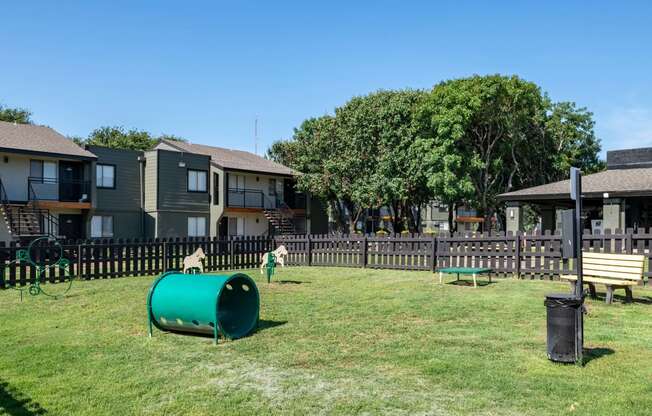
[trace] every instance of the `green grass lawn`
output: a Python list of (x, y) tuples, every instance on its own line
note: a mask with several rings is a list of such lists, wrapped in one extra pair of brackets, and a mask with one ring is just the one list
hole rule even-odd
[(268, 285), (256, 270), (248, 273), (257, 280), (261, 296), (261, 328), (248, 338), (213, 345), (211, 338), (164, 333), (156, 330), (152, 339), (147, 337), (146, 294), (153, 277), (77, 282), (66, 299), (27, 296), (21, 304), (17, 291), (0, 291), (0, 412), (12, 415), (48, 414), (53, 415), (154, 415), (375, 414), (464, 415), (623, 415), (652, 413), (652, 304), (648, 304), (652, 291), (635, 287), (634, 294), (641, 303), (605, 305), (601, 300), (589, 301), (590, 314), (585, 321), (585, 346), (593, 351), (585, 367), (550, 363), (546, 358), (544, 293), (569, 290), (566, 283), (504, 279), (478, 288), (438, 283), (435, 275), (424, 272), (381, 271), (316, 267), (278, 269), (275, 278), (287, 282)]

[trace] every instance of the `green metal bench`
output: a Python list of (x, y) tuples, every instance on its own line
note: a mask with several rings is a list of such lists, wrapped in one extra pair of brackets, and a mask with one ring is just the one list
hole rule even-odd
[(491, 282), (491, 274), (493, 270), (490, 268), (483, 268), (461, 267), (450, 267), (446, 268), (438, 269), (439, 275), (439, 279), (440, 285), (443, 281), (443, 275), (444, 273), (457, 275), (457, 280), (459, 280), (460, 274), (465, 275), (472, 275), (474, 287), (477, 287), (476, 276), (479, 274), (488, 274), (489, 278), (489, 282)]

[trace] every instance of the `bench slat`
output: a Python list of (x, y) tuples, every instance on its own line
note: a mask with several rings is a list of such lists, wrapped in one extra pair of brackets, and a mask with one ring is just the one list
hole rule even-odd
[(605, 277), (607, 278), (629, 280), (642, 280), (642, 273), (628, 273), (618, 272), (588, 267), (583, 266), (583, 274), (587, 276)]
[[(583, 276), (583, 282), (599, 283), (608, 285), (623, 286), (634, 286), (638, 285), (638, 282), (629, 280), (623, 280), (602, 278), (590, 276)], [(563, 275), (559, 278), (566, 280), (576, 281), (578, 276), (574, 275)]]
[(603, 270), (607, 271), (625, 273), (629, 273), (633, 275), (642, 275), (643, 269), (643, 265), (639, 265), (634, 267), (628, 267), (612, 265), (597, 265), (593, 263), (583, 263), (583, 269)]
[(644, 255), (622, 254), (605, 253), (587, 252), (582, 251), (583, 258), (611, 259), (612, 260), (637, 261), (644, 261)]
[(623, 260), (607, 259), (589, 258), (583, 258), (583, 264), (590, 264), (611, 266), (634, 267), (642, 267), (645, 261), (635, 260), (627, 260), (629, 261)]

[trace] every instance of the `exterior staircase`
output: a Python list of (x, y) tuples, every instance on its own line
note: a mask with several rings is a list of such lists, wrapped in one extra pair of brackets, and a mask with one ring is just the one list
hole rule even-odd
[(293, 214), (290, 208), (281, 207), (283, 208), (265, 209), (264, 208), (263, 213), (267, 219), (272, 225), (276, 233), (282, 235), (292, 234), (296, 234), (296, 230), (293, 219)]
[(47, 209), (41, 209), (36, 200), (32, 200), (25, 203), (11, 203), (8, 199), (4, 186), (0, 180), (0, 212), (4, 220), (8, 232), (14, 240), (27, 241), (41, 237), (55, 234), (58, 229), (58, 224), (56, 218), (51, 215)]

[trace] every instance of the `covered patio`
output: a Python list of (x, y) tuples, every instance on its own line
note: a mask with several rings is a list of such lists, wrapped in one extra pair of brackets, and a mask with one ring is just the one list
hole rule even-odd
[[(584, 176), (582, 180), (582, 195), (584, 199), (583, 228), (598, 232), (621, 230), (629, 228), (635, 229), (652, 227), (652, 148), (635, 149), (611, 151), (607, 153), (607, 170), (597, 173)], [(540, 214), (540, 229), (553, 231), (560, 228), (560, 211), (573, 206), (569, 193), (570, 189), (570, 180), (561, 181), (502, 194), (498, 196), (506, 205), (506, 231), (524, 231), (524, 206), (528, 204), (534, 207)]]

